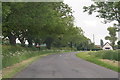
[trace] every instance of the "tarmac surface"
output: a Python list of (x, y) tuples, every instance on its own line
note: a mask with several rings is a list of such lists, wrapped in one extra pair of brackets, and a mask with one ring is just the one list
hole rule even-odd
[(70, 52), (68, 53), (54, 54), (43, 57), (39, 59), (31, 64), (26, 68), (20, 72), (16, 74), (15, 78), (118, 78), (118, 73), (109, 69), (105, 68), (89, 62), (84, 60), (77, 57), (76, 56), (75, 54), (79, 52)]

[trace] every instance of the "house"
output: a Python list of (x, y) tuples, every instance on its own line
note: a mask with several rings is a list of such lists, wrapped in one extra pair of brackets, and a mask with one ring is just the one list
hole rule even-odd
[(120, 30), (118, 33), (118, 41), (120, 41)]
[(110, 43), (106, 42), (103, 46), (102, 49), (105, 50), (113, 50), (112, 45), (111, 47)]

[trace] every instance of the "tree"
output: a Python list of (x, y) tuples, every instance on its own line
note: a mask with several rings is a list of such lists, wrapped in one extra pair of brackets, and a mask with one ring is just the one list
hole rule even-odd
[(118, 2), (110, 2), (104, 1), (106, 2), (94, 2), (94, 4), (91, 4), (93, 5), (86, 7), (88, 6), (84, 6), (84, 8), (83, 6), (84, 12), (88, 12), (91, 16), (92, 13), (96, 13), (97, 11), (98, 15), (96, 15), (96, 17), (103, 18), (104, 19), (104, 23), (107, 23), (112, 21), (116, 21), (119, 23), (115, 25), (118, 26), (120, 29), (120, 1)]
[[(2, 42), (1, 38), (2, 36), (2, 11), (0, 13), (0, 42)], [(2, 10), (2, 6), (2, 2), (0, 2), (0, 10)]]
[(120, 14), (120, 1), (118, 2), (94, 2), (94, 4), (91, 4), (93, 5), (86, 7), (85, 5), (83, 8), (85, 13), (87, 10), (89, 14), (92, 14), (94, 12), (98, 12), (99, 14), (95, 17), (104, 18), (105, 22), (105, 23), (113, 21), (117, 21), (119, 26), (120, 24), (120, 16), (119, 18)]
[[(53, 14), (53, 15), (51, 15), (52, 17), (48, 19), (49, 24), (48, 22), (45, 28), (44, 27), (42, 31), (44, 31), (45, 36), (44, 37), (44, 41), (45, 39), (44, 43), (45, 42), (48, 49), (50, 49), (53, 42), (62, 36), (63, 36), (64, 33), (65, 35), (66, 29), (67, 27), (71, 25), (73, 25), (73, 16), (71, 15), (72, 13), (71, 8), (67, 5), (63, 3), (57, 3), (53, 5), (55, 6), (53, 9), (53, 12), (50, 14)], [(54, 15), (53, 13), (54, 12), (55, 12)], [(54, 8), (55, 8), (56, 8), (55, 10)]]
[[(12, 13), (13, 14), (13, 16), (15, 11), (21, 9), (19, 8), (23, 8), (23, 4), (21, 3), (18, 4), (14, 3), (3, 3), (2, 6), (2, 23), (3, 23), (2, 27), (3, 35), (4, 37), (8, 37), (9, 39), (9, 41), (11, 45), (15, 45), (16, 43), (16, 37), (17, 39), (15, 31), (18, 31), (19, 32), (17, 27), (16, 27), (12, 25), (13, 26), (9, 25), (12, 23), (8, 22), (12, 20), (9, 20)], [(19, 25), (19, 27), (20, 27), (20, 26)]]
[[(85, 6), (83, 7), (84, 11), (85, 12), (89, 12), (87, 13), (91, 15), (91, 14), (96, 12), (99, 14), (97, 15), (96, 16), (96, 17), (103, 18), (104, 19), (104, 23), (107, 23), (113, 21), (117, 21), (118, 23), (119, 24), (115, 24), (120, 27), (120, 16), (119, 18), (120, 14), (120, 1), (118, 2), (110, 2), (104, 1), (106, 2), (93, 2), (95, 3), (90, 6)], [(113, 36), (107, 36), (106, 38), (108, 41), (109, 39), (112, 44), (113, 47), (115, 43), (114, 43), (116, 40), (116, 37), (114, 37), (115, 39), (112, 39)], [(113, 34), (114, 36), (116, 35), (114, 34)]]
[(106, 36), (105, 39), (110, 41), (113, 48), (114, 48), (115, 42), (117, 39), (116, 35), (117, 29), (116, 27), (108, 27), (107, 29), (109, 32), (109, 36)]
[[(17, 37), (24, 46), (26, 39), (28, 42), (30, 47), (31, 46), (34, 41), (37, 45), (38, 41), (38, 40), (47, 44), (47, 49), (49, 44), (49, 48), (50, 46), (54, 40), (55, 39), (57, 38), (65, 32), (66, 27), (70, 26), (72, 24), (73, 26), (73, 18), (71, 8), (67, 5), (61, 2), (62, 3), (3, 3), (3, 33), (4, 37), (8, 37), (10, 41), (10, 43), (15, 45), (16, 43), (16, 39)], [(51, 41), (50, 41), (46, 39), (51, 39)]]
[(103, 47), (104, 43), (102, 39), (101, 38), (100, 43), (101, 47)]
[(47, 47), (47, 49), (51, 49), (51, 48), (53, 45), (57, 47), (68, 46), (72, 48), (76, 48), (76, 47), (83, 42), (84, 48), (88, 43), (88, 38), (85, 37), (83, 33), (83, 30), (79, 27), (74, 27), (74, 18), (72, 15), (72, 10), (68, 5), (61, 2), (60, 3), (54, 2), (56, 3), (26, 3), (20, 3), (12, 2), (14, 3), (9, 3), (5, 2), (7, 3), (3, 3), (3, 17), (2, 15), (3, 21), (3, 33), (4, 37), (8, 37), (11, 45), (13, 44), (14, 46), (16, 43), (16, 39), (18, 38), (21, 43), (22, 46), (25, 46), (25, 42), (27, 39), (28, 43), (28, 46), (31, 47), (33, 46), (33, 43), (35, 43), (35, 45), (45, 43)]
[(120, 41), (117, 42), (118, 46), (118, 49), (120, 49)]

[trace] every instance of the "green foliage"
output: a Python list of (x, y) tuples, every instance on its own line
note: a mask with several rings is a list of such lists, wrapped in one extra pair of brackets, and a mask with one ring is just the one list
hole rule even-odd
[(3, 3), (2, 8), (3, 6), (3, 25), (3, 34), (4, 38), (8, 37), (11, 45), (16, 45), (16, 39), (18, 38), (21, 43), (22, 46), (25, 46), (25, 41), (28, 41), (28, 46), (30, 47), (34, 46), (33, 45), (34, 42), (36, 47), (37, 44), (43, 44), (45, 43), (47, 47), (47, 49), (51, 49), (52, 46), (57, 47), (65, 47), (78, 48), (76, 47), (80, 44), (87, 44), (88, 42), (88, 38), (85, 37), (82, 29), (78, 27), (74, 27), (73, 21), (74, 23), (74, 18), (72, 14), (72, 10), (68, 5), (61, 2), (57, 3), (58, 2), (48, 3), (50, 2), (43, 3), (45, 2), (33, 3), (20, 3), (14, 2), (12, 3)]
[(106, 36), (105, 39), (110, 41), (113, 48), (114, 48), (115, 42), (117, 39), (116, 35), (117, 29), (116, 27), (108, 27), (107, 30), (109, 31), (109, 35), (111, 36)]
[(120, 19), (119, 15), (120, 17), (119, 11), (120, 13), (120, 1), (118, 2), (94, 2), (94, 4), (91, 4), (93, 5), (86, 7), (85, 5), (83, 8), (85, 13), (87, 10), (89, 14), (92, 14), (94, 12), (98, 12), (99, 14), (98, 13), (97, 17), (104, 18), (105, 19), (105, 23), (108, 22), (114, 21), (118, 21), (119, 25), (120, 23)]
[(56, 41), (55, 43), (57, 44), (56, 42), (60, 42), (55, 40), (58, 40), (60, 37), (61, 39), (66, 46), (68, 42), (74, 41), (74, 44), (77, 43), (78, 39), (80, 39), (79, 36), (83, 35), (82, 33), (82, 29), (78, 28), (79, 27), (74, 27), (73, 21), (74, 19), (72, 15), (72, 11), (70, 7), (68, 5), (61, 2), (59, 3), (53, 2), (55, 3), (18, 3), (14, 2), (12, 3), (3, 3), (2, 7), (3, 7), (3, 27), (3, 33), (4, 37), (8, 37), (9, 39), (10, 44), (16, 44), (15, 42), (16, 38), (18, 38), (23, 46), (25, 45), (25, 41), (28, 40), (29, 46), (32, 46), (32, 43), (39, 44), (46, 43), (48, 49), (50, 49), (54, 41)]
[(89, 39), (87, 41), (85, 40), (81, 43), (77, 45), (77, 50), (81, 50), (84, 51), (82, 50), (89, 51), (94, 51), (103, 50), (101, 48), (95, 45), (93, 44), (95, 43), (91, 43)]
[(117, 44), (118, 49), (120, 49), (120, 41), (117, 42), (118, 46)]
[(4, 68), (12, 65), (20, 62), (27, 59), (32, 57), (37, 56), (44, 54), (51, 54), (60, 52), (60, 50), (45, 50), (39, 51), (36, 49), (32, 48), (28, 48), (17, 46), (9, 46), (3, 45), (2, 48), (2, 57), (3, 55), (2, 64), (2, 68)]
[(120, 57), (117, 56), (120, 56), (120, 50), (104, 50), (106, 51), (102, 50), (100, 51), (94, 52), (90, 52), (87, 54), (92, 55), (94, 56), (102, 59), (106, 59), (113, 60), (120, 61)]
[[(96, 13), (97, 11), (98, 15), (96, 15), (96, 17), (103, 18), (104, 19), (104, 23), (111, 22), (112, 21), (116, 21), (119, 23), (114, 25), (119, 26), (120, 26), (120, 16), (119, 18), (120, 14), (119, 11), (120, 13), (120, 1), (118, 2), (112, 2), (107, 1), (103, 2), (94, 2), (94, 4), (92, 4), (89, 6), (85, 6), (83, 7), (84, 11), (85, 12), (89, 12), (87, 13), (91, 15), (92, 13)], [(108, 29), (110, 36), (106, 36), (105, 40), (106, 38), (106, 40), (110, 40), (111, 44), (113, 47), (114, 49), (115, 42), (117, 39), (116, 35), (116, 31), (119, 31), (119, 29), (110, 27), (109, 29), (108, 27)]]

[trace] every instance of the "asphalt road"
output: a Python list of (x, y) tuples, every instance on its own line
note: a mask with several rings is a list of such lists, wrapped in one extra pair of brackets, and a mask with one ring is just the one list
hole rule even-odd
[(76, 55), (75, 57), (76, 52), (71, 52), (71, 53), (55, 54), (43, 57), (38, 60), (34, 62), (26, 68), (17, 74), (16, 74), (15, 78), (116, 78), (118, 77), (118, 73), (113, 71), (97, 65), (86, 61), (76, 57)]

